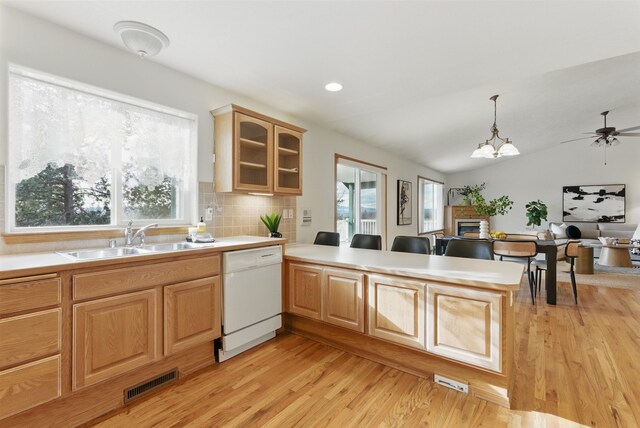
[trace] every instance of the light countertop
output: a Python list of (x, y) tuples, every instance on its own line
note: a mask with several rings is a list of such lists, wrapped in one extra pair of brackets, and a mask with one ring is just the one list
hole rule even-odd
[[(216, 242), (197, 249), (189, 249), (170, 252), (157, 252), (104, 259), (75, 260), (54, 252), (34, 253), (0, 256), (0, 279), (55, 272), (62, 270), (76, 269), (91, 266), (101, 266), (113, 264), (118, 264), (142, 260), (149, 260), (196, 253), (219, 252), (271, 245), (277, 245), (285, 243), (286, 239), (281, 239), (251, 236), (235, 236), (237, 237), (216, 238)], [(77, 251), (86, 251), (92, 249), (82, 248)]]
[(306, 262), (358, 270), (375, 273), (380, 273), (412, 278), (453, 283), (483, 288), (507, 290), (515, 290), (519, 288), (524, 269), (522, 265), (516, 263), (429, 255), (359, 249), (302, 244), (295, 244), (285, 247), (285, 257), (289, 260)]

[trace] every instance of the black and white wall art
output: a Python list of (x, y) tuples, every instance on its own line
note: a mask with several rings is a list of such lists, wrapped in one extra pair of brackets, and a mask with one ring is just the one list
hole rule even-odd
[(402, 180), (397, 180), (398, 185), (397, 218), (397, 225), (411, 225), (412, 221), (412, 183), (408, 181)]
[(615, 185), (591, 185), (569, 186), (563, 187), (563, 221), (578, 222), (600, 222), (625, 223), (625, 184), (617, 184)]

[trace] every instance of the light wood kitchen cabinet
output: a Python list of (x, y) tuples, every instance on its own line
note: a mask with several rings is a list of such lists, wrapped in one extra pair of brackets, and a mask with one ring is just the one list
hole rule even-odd
[(148, 290), (120, 295), (73, 305), (73, 389), (76, 390), (119, 375), (133, 369), (159, 359), (158, 345), (159, 335), (159, 312), (158, 293), (156, 289)]
[(213, 340), (221, 336), (221, 325), (220, 276), (166, 286), (164, 290), (164, 355), (170, 355), (189, 348), (195, 345)]
[(61, 346), (61, 328), (62, 308), (58, 308), (49, 310), (17, 316), (0, 320), (0, 368), (59, 353)]
[(306, 130), (236, 105), (229, 105), (210, 112), (214, 118), (215, 192), (261, 193), (298, 195), (302, 194), (302, 135)]
[(364, 274), (352, 271), (335, 269), (324, 269), (323, 300), (323, 313), (322, 320), (326, 322), (346, 328), (364, 333)]
[(400, 344), (420, 349), (425, 349), (425, 283), (380, 275), (368, 275), (368, 335), (376, 337)]
[(61, 369), (60, 362), (62, 309), (59, 307), (61, 303), (61, 288), (60, 279), (54, 273), (27, 277), (5, 279), (0, 282), (0, 419), (23, 411), (57, 398), (61, 395)]
[(502, 294), (495, 292), (434, 284), (427, 284), (427, 320), (428, 330), (427, 351), (439, 355), (496, 371), (501, 371), (501, 316)]
[(302, 159), (302, 133), (276, 125), (274, 129), (275, 139), (275, 159), (274, 172), (275, 185), (274, 192), (278, 193), (300, 195), (302, 194), (302, 177), (301, 173)]
[(288, 312), (319, 320), (322, 319), (322, 291), (323, 273), (322, 268), (300, 264), (291, 263), (289, 266), (289, 274), (287, 288), (288, 295), (287, 308)]
[(4, 418), (60, 397), (61, 393), (61, 361), (60, 354), (6, 370), (0, 372), (0, 419)]
[(59, 278), (53, 277), (56, 275), (40, 275), (42, 276), (28, 277), (32, 280), (25, 278), (18, 278), (0, 281), (0, 316), (13, 313), (58, 305), (61, 303), (61, 287)]

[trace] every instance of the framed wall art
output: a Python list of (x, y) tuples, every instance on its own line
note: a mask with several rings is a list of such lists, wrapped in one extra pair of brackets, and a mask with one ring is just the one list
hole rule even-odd
[(625, 184), (615, 184), (613, 185), (589, 185), (567, 186), (563, 186), (563, 222), (589, 222), (612, 223), (625, 223)]
[(398, 197), (397, 206), (397, 225), (412, 225), (412, 182), (401, 180), (397, 180), (397, 193)]

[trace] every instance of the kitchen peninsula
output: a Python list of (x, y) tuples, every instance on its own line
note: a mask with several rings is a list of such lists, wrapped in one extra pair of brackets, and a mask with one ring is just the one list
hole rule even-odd
[(512, 263), (460, 258), (311, 245), (294, 245), (286, 248), (285, 261), (285, 327), (292, 332), (405, 371), (434, 380), (434, 376), (444, 377), (442, 383), (473, 394), (477, 397), (509, 407), (513, 381), (514, 347), (514, 294), (519, 288), (523, 270), (522, 266)]

